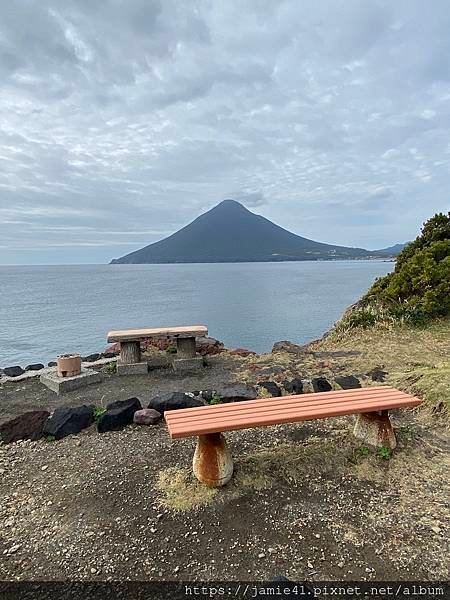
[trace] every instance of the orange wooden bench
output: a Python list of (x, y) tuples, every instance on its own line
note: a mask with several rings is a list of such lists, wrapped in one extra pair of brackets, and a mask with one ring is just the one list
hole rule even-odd
[(201, 482), (214, 486), (225, 485), (231, 478), (233, 470), (233, 462), (222, 432), (227, 431), (348, 415), (358, 415), (354, 430), (355, 436), (374, 446), (386, 446), (392, 449), (396, 446), (395, 435), (388, 414), (388, 410), (419, 406), (421, 400), (389, 386), (383, 386), (296, 395), (274, 398), (265, 398), (248, 401), (169, 411), (165, 412), (165, 418), (171, 438), (179, 438), (199, 436), (193, 460), (193, 472)]

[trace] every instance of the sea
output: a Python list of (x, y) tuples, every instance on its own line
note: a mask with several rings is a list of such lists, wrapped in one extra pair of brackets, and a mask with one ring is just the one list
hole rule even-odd
[(319, 338), (337, 321), (347, 307), (361, 297), (375, 279), (393, 270), (392, 261), (355, 261), (142, 265), (0, 266), (0, 367), (52, 361), (58, 354), (78, 351), (84, 355), (105, 350), (107, 332), (112, 329), (205, 324), (210, 334), (231, 348), (246, 348), (259, 352), (269, 352), (276, 341), (287, 340), (301, 344)]

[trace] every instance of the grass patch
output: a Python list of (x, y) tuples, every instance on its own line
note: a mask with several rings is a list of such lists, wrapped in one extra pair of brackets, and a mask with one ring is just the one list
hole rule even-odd
[(211, 503), (218, 492), (218, 488), (212, 488), (198, 482), (189, 470), (176, 467), (172, 467), (161, 471), (155, 486), (160, 493), (160, 503), (167, 508), (177, 511), (188, 511)]
[(94, 421), (97, 422), (99, 421), (102, 416), (106, 413), (106, 408), (102, 407), (95, 406), (93, 409), (93, 413)]

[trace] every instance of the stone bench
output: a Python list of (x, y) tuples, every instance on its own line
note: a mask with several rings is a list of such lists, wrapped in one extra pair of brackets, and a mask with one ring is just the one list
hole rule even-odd
[(243, 429), (348, 415), (358, 415), (354, 429), (354, 435), (369, 445), (377, 447), (385, 446), (392, 450), (396, 445), (395, 435), (388, 414), (388, 410), (417, 406), (421, 403), (419, 399), (389, 386), (383, 386), (296, 395), (282, 397), (251, 400), (243, 402), (167, 411), (164, 415), (171, 438), (180, 438), (198, 436), (193, 462), (193, 471), (198, 480), (210, 486), (223, 486), (230, 480), (233, 472), (233, 462), (222, 432)]
[(203, 357), (196, 357), (196, 337), (205, 337), (209, 334), (207, 327), (202, 325), (195, 326), (135, 329), (110, 331), (107, 336), (107, 342), (112, 343), (120, 343), (120, 356), (117, 365), (117, 373), (122, 374), (143, 374), (148, 372), (148, 363), (141, 360), (141, 353), (140, 344), (143, 339), (158, 339), (170, 337), (176, 340), (177, 354), (174, 364), (175, 370), (196, 370), (204, 364)]

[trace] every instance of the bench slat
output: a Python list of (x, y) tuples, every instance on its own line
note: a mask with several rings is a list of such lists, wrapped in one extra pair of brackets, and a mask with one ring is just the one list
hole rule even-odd
[(118, 330), (110, 331), (107, 336), (107, 341), (110, 343), (116, 342), (137, 341), (144, 338), (158, 338), (170, 336), (175, 338), (178, 337), (204, 337), (208, 335), (208, 330), (206, 326), (200, 325), (194, 325), (192, 326), (175, 327), (147, 328), (138, 329)]
[(316, 419), (407, 407), (417, 406), (422, 402), (418, 399), (391, 387), (379, 387), (301, 395), (279, 398), (261, 399), (239, 403), (192, 408), (165, 412), (165, 418), (171, 438), (180, 438), (233, 430), (295, 422)]
[[(185, 419), (181, 418), (171, 417), (171, 427), (183, 426), (187, 423), (192, 426), (197, 422), (204, 422), (213, 419), (221, 419), (225, 422), (230, 419), (244, 418), (248, 415), (252, 417), (274, 414), (275, 411), (283, 413), (292, 410), (310, 410), (318, 407), (337, 406), (346, 406), (352, 403), (372, 401), (380, 402), (375, 397), (369, 398), (362, 396), (344, 401), (335, 398), (323, 399), (319, 399), (312, 404), (310, 401), (300, 401), (292, 403), (281, 402), (277, 404), (276, 409), (273, 407), (271, 402), (266, 402), (264, 406), (254, 406), (251, 410), (239, 411), (233, 411), (233, 405), (227, 404), (231, 409), (226, 412), (216, 411), (214, 406), (211, 407), (213, 411), (206, 413), (202, 410), (195, 412)], [(403, 399), (396, 394), (392, 393), (384, 395), (379, 395), (380, 399), (384, 401), (391, 400), (395, 401)], [(409, 401), (407, 394), (405, 395), (404, 401)]]
[[(170, 418), (173, 423), (178, 420), (185, 421), (189, 418), (195, 418), (200, 414), (206, 417), (210, 411), (215, 417), (229, 413), (236, 414), (241, 411), (254, 413), (258, 408), (267, 409), (267, 406), (271, 407), (270, 410), (276, 411), (283, 407), (296, 406), (302, 404), (307, 404), (316, 405), (323, 400), (327, 402), (334, 401), (348, 402), (362, 397), (366, 399), (393, 394), (397, 397), (402, 393), (406, 398), (410, 396), (390, 386), (375, 386), (370, 388), (345, 390), (339, 390), (326, 392), (292, 395), (281, 397), (269, 397), (261, 398), (250, 401), (243, 401), (236, 403), (228, 403), (198, 407), (174, 411)], [(198, 412), (198, 408), (201, 408), (201, 413)]]

